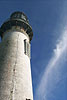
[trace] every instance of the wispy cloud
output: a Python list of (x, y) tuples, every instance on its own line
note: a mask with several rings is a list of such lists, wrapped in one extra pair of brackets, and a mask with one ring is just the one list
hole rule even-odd
[[(36, 92), (35, 100), (47, 100), (46, 97), (46, 91), (49, 91), (46, 89), (50, 88), (49, 87), (48, 83), (49, 84), (47, 81), (48, 81), (48, 78), (51, 82), (53, 80), (49, 79), (50, 78), (51, 78), (53, 77), (48, 75), (53, 75), (48, 73), (52, 73), (52, 69), (56, 67), (57, 65), (58, 67), (58, 64), (60, 61), (63, 54), (67, 49), (67, 44), (66, 46), (67, 40), (67, 30), (64, 30), (64, 31), (61, 36), (59, 40), (58, 39), (58, 44), (57, 42), (56, 47), (53, 51), (53, 55), (48, 64), (46, 68), (46, 70), (45, 70), (40, 83), (39, 84), (37, 89)], [(47, 84), (48, 86), (48, 88), (47, 88)], [(53, 84), (52, 83), (52, 85), (53, 85)]]

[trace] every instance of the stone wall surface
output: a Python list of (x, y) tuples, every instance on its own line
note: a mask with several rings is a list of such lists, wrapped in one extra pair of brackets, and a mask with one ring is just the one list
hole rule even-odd
[(29, 99), (33, 100), (32, 86), (31, 73), (30, 62), (30, 58), (26, 55), (24, 53), (24, 39), (27, 39), (29, 42), (29, 38), (24, 34), (20, 32), (14, 31), (10, 32), (7, 32), (4, 36), (2, 42), (0, 44), (0, 100), (26, 100), (26, 98)]

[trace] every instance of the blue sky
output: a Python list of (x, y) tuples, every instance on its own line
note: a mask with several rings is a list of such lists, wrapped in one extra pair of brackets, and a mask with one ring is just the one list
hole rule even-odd
[(9, 19), (10, 14), (15, 11), (21, 11), (25, 13), (28, 17), (30, 23), (32, 27), (34, 36), (33, 35), (33, 39), (31, 42), (31, 62), (32, 76), (33, 86), (33, 90), (34, 100), (67, 100), (67, 64), (67, 44), (66, 46), (67, 38), (67, 0), (0, 0), (0, 26), (8, 17)]

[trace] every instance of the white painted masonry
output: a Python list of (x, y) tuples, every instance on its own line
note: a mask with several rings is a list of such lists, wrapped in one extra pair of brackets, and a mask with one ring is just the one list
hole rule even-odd
[(24, 39), (27, 39), (28, 43), (29, 41), (29, 37), (23, 33), (16, 30), (12, 30), (5, 32), (5, 33), (3, 37), (2, 42), (0, 44), (0, 100), (26, 100), (26, 98), (32, 100), (33, 100), (32, 84), (31, 75), (30, 59), (27, 55), (24, 54)]

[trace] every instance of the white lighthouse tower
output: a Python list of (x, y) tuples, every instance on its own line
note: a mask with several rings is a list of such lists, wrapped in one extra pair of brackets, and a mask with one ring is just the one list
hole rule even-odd
[(30, 58), (30, 43), (32, 39), (33, 34), (31, 26), (30, 26), (27, 18), (25, 14), (21, 12), (14, 12), (10, 17), (9, 19), (4, 22), (0, 29), (0, 35), (2, 39), (2, 42), (0, 44), (0, 100), (33, 100), (32, 84), (31, 75)]

